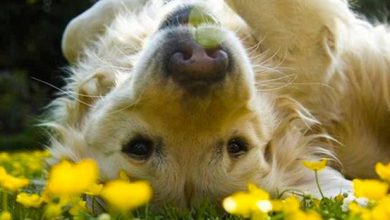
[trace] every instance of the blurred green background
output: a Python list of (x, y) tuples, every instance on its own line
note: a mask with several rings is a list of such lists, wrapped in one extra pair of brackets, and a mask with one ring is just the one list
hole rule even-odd
[[(92, 0), (2, 0), (0, 11), (0, 112), (0, 150), (15, 150), (41, 148), (45, 145), (45, 136), (40, 128), (34, 126), (38, 121), (38, 116), (42, 114), (44, 108), (55, 96), (57, 90), (34, 79), (35, 78), (49, 83), (56, 87), (63, 87), (62, 77), (66, 74), (60, 69), (68, 65), (61, 54), (60, 45), (62, 33), (68, 21), (86, 9), (96, 1)], [(390, 0), (356, 0), (351, 2), (354, 9), (373, 21), (387, 21), (390, 17)]]

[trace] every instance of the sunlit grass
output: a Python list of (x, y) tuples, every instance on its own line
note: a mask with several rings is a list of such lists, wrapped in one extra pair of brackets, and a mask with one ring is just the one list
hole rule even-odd
[[(367, 198), (367, 202), (364, 206), (356, 202), (344, 204), (346, 195), (339, 195), (334, 198), (326, 198), (318, 199), (311, 196), (298, 193), (283, 199), (271, 198), (267, 192), (248, 182), (248, 190), (244, 192), (237, 192), (226, 198), (222, 204), (211, 204), (206, 202), (196, 209), (185, 211), (168, 206), (158, 212), (151, 211), (148, 205), (152, 195), (152, 190), (149, 183), (142, 181), (130, 182), (124, 173), (119, 174), (117, 179), (104, 184), (98, 182), (98, 171), (96, 163), (92, 160), (86, 159), (75, 164), (64, 160), (48, 170), (45, 166), (45, 161), (50, 155), (45, 151), (35, 151), (31, 152), (9, 153), (4, 152), (0, 153), (0, 220), (19, 219), (71, 219), (82, 220), (135, 219), (218, 219), (291, 220), (308, 220), (331, 219), (354, 220), (390, 220), (390, 196), (389, 192), (390, 166), (378, 163), (375, 168), (381, 180), (353, 180), (356, 196)], [(304, 162), (303, 166), (313, 170), (313, 177), (326, 166), (326, 160), (315, 162)], [(321, 191), (321, 183), (319, 182), (318, 186)]]

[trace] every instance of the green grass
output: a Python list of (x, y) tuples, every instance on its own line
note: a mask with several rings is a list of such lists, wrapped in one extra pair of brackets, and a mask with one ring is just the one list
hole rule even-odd
[[(153, 211), (147, 206), (135, 210), (130, 214), (123, 215), (116, 213), (111, 213), (111, 219), (122, 220), (133, 218), (152, 220), (177, 219), (190, 220), (201, 220), (205, 219), (216, 220), (234, 220), (245, 219), (241, 217), (230, 215), (223, 211), (218, 204), (212, 204), (205, 202), (200, 206), (192, 210), (181, 210), (171, 206), (167, 206), (158, 211)], [(303, 198), (301, 205), (301, 210), (313, 210), (319, 213), (324, 219), (341, 220), (359, 220), (360, 218), (350, 215), (348, 211), (344, 211), (341, 209), (343, 201), (341, 200), (325, 198), (320, 201), (309, 196), (308, 196)], [(8, 209), (12, 214), (14, 219), (29, 219), (33, 220), (44, 219), (44, 209), (26, 208), (14, 200), (16, 200), (15, 195), (8, 194)], [(73, 216), (68, 213), (69, 207), (64, 207), (62, 217), (57, 219), (98, 220), (101, 213), (92, 214), (89, 212), (82, 212), (77, 216)], [(269, 220), (277, 220), (288, 219), (283, 212), (269, 214)], [(27, 192), (39, 192), (39, 189), (29, 188)]]
[[(21, 192), (42, 194), (46, 181), (48, 175), (44, 168), (43, 162), (48, 155), (45, 153), (33, 152), (25, 153), (0, 153), (0, 167), (5, 168), (10, 175), (19, 177), (22, 176), (30, 179), (30, 184), (25, 188), (20, 189), (19, 192), (9, 192), (0, 187), (0, 220), (6, 220), (1, 217), (1, 212), (7, 210), (11, 213), (14, 220), (38, 220), (45, 219), (45, 212), (49, 204), (58, 204), (60, 200), (56, 196), (52, 197), (38, 208), (27, 208), (16, 201), (17, 194)], [(61, 215), (54, 219), (97, 220), (105, 220), (109, 219), (114, 220), (139, 219), (161, 220), (166, 219), (200, 220), (204, 219), (217, 220), (236, 220), (245, 218), (228, 214), (221, 208), (221, 204), (206, 202), (196, 208), (189, 210), (178, 209), (173, 206), (167, 206), (156, 211), (149, 207), (148, 205), (124, 214), (105, 209), (106, 205), (100, 205), (102, 200), (96, 197), (86, 196), (82, 196), (83, 200), (95, 201), (86, 203), (89, 208), (72, 215), (70, 211), (75, 202), (67, 201), (66, 205), (62, 205)], [(368, 208), (358, 206), (358, 211), (353, 213), (342, 208), (343, 206), (345, 195), (340, 195), (335, 198), (328, 198), (316, 199), (309, 195), (296, 194), (300, 201), (299, 208), (292, 210), (288, 205), (294, 203), (288, 203), (284, 200), (277, 199), (278, 204), (284, 204), (281, 209), (277, 210), (264, 215), (259, 218), (252, 217), (253, 220), (305, 220), (297, 214), (305, 215), (309, 213), (317, 213), (322, 219), (337, 220), (364, 220), (366, 219), (375, 220), (380, 218), (374, 216), (374, 211), (386, 215), (390, 220), (390, 194), (384, 195), (385, 199), (370, 201)], [(2, 186), (2, 175), (0, 171), (0, 186)], [(304, 218), (308, 220), (316, 220), (320, 218)], [(370, 218), (361, 218), (360, 216), (370, 216)], [(295, 200), (296, 208), (299, 202)], [(366, 214), (358, 214), (361, 211)], [(375, 207), (380, 207), (376, 211)], [(76, 197), (78, 202), (80, 198)]]

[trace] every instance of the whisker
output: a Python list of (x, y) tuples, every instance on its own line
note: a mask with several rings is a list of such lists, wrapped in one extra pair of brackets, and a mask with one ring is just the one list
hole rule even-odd
[(289, 75), (280, 76), (282, 77), (269, 79), (259, 81), (258, 83), (261, 84), (270, 82), (281, 81), (284, 79), (291, 79), (295, 80), (297, 77), (297, 75), (295, 74), (287, 74)]
[[(291, 74), (279, 78), (266, 80), (256, 83), (256, 86), (261, 87), (272, 87), (268, 89), (266, 88), (258, 88), (257, 91), (264, 92), (279, 90), (287, 87), (293, 84), (295, 83), (293, 82), (297, 79), (297, 75), (293, 74)], [(275, 83), (278, 81), (280, 81), (284, 79), (291, 79), (287, 82)], [(280, 86), (272, 88), (273, 85), (280, 85)]]
[(131, 71), (132, 69), (132, 68), (120, 66), (117, 66), (113, 65), (107, 61), (98, 56), (94, 53), (93, 54), (93, 58), (97, 59), (100, 62), (106, 67), (107, 67), (115, 71), (116, 70), (127, 71)]
[(259, 40), (255, 45), (254, 45), (248, 48), (248, 55), (250, 56), (254, 53), (255, 53), (259, 52), (257, 51), (264, 39)]
[[(34, 77), (30, 77), (34, 80), (46, 85), (59, 91), (64, 94), (68, 95), (75, 99), (77, 101), (90, 107), (94, 107), (88, 103), (85, 102), (79, 99), (75, 96), (73, 95), (71, 91), (67, 91), (57, 87), (52, 84), (47, 82)], [(83, 94), (79, 94), (75, 93), (78, 95), (82, 95)], [(102, 96), (97, 96), (100, 97)]]

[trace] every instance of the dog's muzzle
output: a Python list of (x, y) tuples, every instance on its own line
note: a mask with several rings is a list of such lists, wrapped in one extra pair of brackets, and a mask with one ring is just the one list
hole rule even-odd
[(165, 42), (164, 48), (165, 58), (163, 62), (168, 76), (172, 78), (176, 83), (187, 88), (192, 88), (207, 87), (218, 82), (222, 81), (225, 77), (229, 67), (229, 56), (228, 51), (224, 49), (221, 34), (222, 33), (217, 31), (219, 27), (216, 19), (206, 11), (196, 6), (186, 6), (175, 11), (166, 17), (160, 26), (160, 30), (168, 30), (169, 36), (172, 40)]

